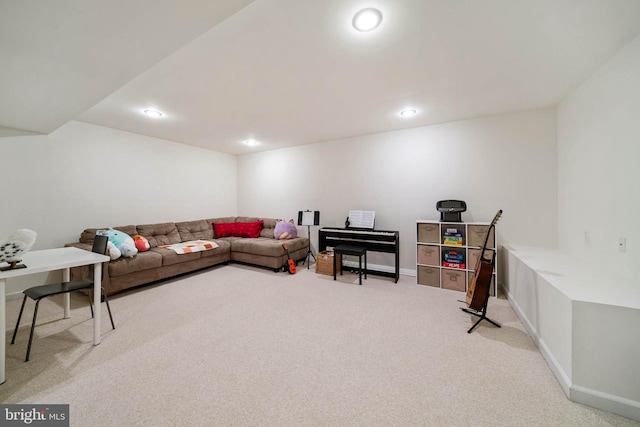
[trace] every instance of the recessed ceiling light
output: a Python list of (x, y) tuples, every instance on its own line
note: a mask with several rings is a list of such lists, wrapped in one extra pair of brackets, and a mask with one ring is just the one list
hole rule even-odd
[(146, 109), (142, 112), (144, 112), (144, 114), (152, 118), (158, 118), (162, 116), (162, 113), (156, 110)]
[(407, 118), (415, 116), (417, 113), (418, 112), (414, 109), (407, 109), (402, 111), (401, 110), (400, 114), (403, 118)]
[(359, 31), (364, 32), (370, 31), (374, 29), (379, 26), (382, 20), (382, 13), (377, 9), (372, 8), (368, 8), (360, 11), (354, 16), (352, 23), (355, 28)]
[(246, 145), (250, 146), (254, 146), (259, 145), (259, 142), (253, 139), (249, 139), (245, 141), (244, 141)]

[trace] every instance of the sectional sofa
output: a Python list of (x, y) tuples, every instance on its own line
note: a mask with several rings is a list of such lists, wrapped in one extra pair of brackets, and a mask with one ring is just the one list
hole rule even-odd
[[(121, 226), (113, 228), (132, 236), (137, 234), (143, 236), (148, 240), (150, 247), (149, 251), (139, 252), (132, 258), (119, 258), (103, 264), (102, 284), (107, 294), (111, 295), (135, 287), (178, 275), (221, 264), (235, 262), (259, 266), (279, 271), (287, 264), (287, 256), (282, 244), (283, 240), (278, 240), (273, 236), (277, 219), (250, 217), (225, 217), (191, 221)], [(218, 244), (217, 248), (191, 253), (177, 254), (174, 250), (160, 247), (195, 240), (212, 240)], [(306, 256), (310, 239), (306, 237), (298, 237), (284, 240), (287, 244), (291, 258), (298, 261), (303, 260)], [(84, 229), (78, 241), (64, 245), (91, 250), (96, 231), (110, 227)], [(235, 233), (229, 230), (238, 229), (237, 225), (250, 225), (255, 232), (255, 225), (260, 222), (262, 226), (257, 232), (257, 237), (246, 237), (241, 233)], [(76, 280), (87, 276), (88, 267), (71, 268), (71, 280)]]

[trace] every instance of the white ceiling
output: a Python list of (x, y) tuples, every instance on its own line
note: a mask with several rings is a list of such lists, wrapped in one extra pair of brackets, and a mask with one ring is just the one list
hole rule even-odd
[[(66, 0), (0, 1), (0, 127), (0, 136), (30, 132), (49, 133), (72, 119), (234, 154), (272, 149), (555, 105), (640, 32), (640, 0), (235, 0), (219, 1), (195, 0), (150, 0), (94, 2)], [(374, 6), (384, 14), (382, 25), (371, 33), (357, 33), (351, 25), (352, 16), (361, 8)], [(143, 108), (158, 108), (165, 116), (154, 120), (140, 114)], [(399, 111), (407, 106), (419, 110), (413, 119), (400, 118)], [(251, 137), (262, 142), (259, 147), (249, 147), (241, 142)]]

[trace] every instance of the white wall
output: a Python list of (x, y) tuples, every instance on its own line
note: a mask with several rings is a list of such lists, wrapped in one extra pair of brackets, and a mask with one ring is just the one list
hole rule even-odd
[(640, 421), (640, 371), (637, 364), (640, 359), (640, 343), (637, 339), (637, 327), (640, 323), (640, 289), (637, 285), (637, 280), (621, 279), (611, 280), (611, 273), (591, 268), (574, 255), (557, 249), (517, 247), (512, 246), (507, 249), (507, 297), (542, 353), (566, 394), (571, 400)]
[[(73, 121), (49, 135), (0, 138), (0, 214), (0, 241), (18, 228), (28, 228), (38, 232), (38, 237), (33, 249), (60, 247), (69, 242), (77, 241), (81, 232), (85, 228), (199, 219), (218, 216), (235, 215), (237, 206), (236, 169), (236, 156), (229, 155), (149, 137)], [(9, 281), (6, 292), (11, 293), (21, 287), (20, 282)]]
[[(635, 188), (639, 179), (640, 143), (640, 37), (637, 37), (564, 99), (557, 109), (558, 181), (558, 240), (560, 252), (525, 249), (526, 257), (516, 262), (509, 259), (507, 288), (509, 300), (527, 326), (571, 400), (640, 420), (640, 398), (637, 363), (640, 348), (637, 344), (637, 326), (640, 319), (640, 301), (638, 291), (640, 227), (638, 219), (640, 208), (640, 192)], [(626, 237), (627, 249), (624, 254), (617, 249), (619, 237)], [(539, 318), (546, 318), (549, 325), (557, 325), (545, 329), (539, 326)], [(557, 288), (556, 295), (542, 290), (550, 286)], [(566, 327), (570, 328), (570, 345), (566, 344)], [(565, 300), (570, 300), (570, 308), (566, 308)]]
[[(629, 278), (639, 278), (640, 272), (640, 223), (640, 193), (636, 187), (640, 181), (640, 74), (640, 37), (637, 37), (561, 103), (558, 108), (558, 198), (559, 242), (560, 248), (573, 253), (594, 265)], [(619, 237), (626, 237), (627, 253), (618, 252), (618, 241)], [(589, 242), (585, 242), (585, 230), (589, 233)]]
[[(490, 221), (499, 208), (505, 212), (498, 226), (498, 237), (502, 245), (507, 243), (551, 247), (556, 246), (556, 110), (549, 108), (505, 115), (488, 117), (346, 139), (240, 156), (238, 162), (238, 211), (240, 215), (261, 215), (271, 217), (294, 218), (300, 209), (320, 210), (322, 226), (343, 226), (349, 210), (376, 210), (376, 230), (400, 230), (401, 269), (414, 271), (416, 258), (416, 220), (440, 218), (435, 206), (439, 199), (460, 199), (467, 202), (468, 211), (463, 214), (463, 221)], [(373, 257), (373, 263), (393, 265), (391, 257)], [(312, 227), (312, 244), (317, 247), (317, 227)]]

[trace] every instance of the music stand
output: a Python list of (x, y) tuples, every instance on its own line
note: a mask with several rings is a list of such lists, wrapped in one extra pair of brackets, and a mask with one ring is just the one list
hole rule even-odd
[[(306, 210), (304, 211), (298, 211), (298, 225), (304, 226), (308, 226), (308, 236), (309, 242), (307, 254), (303, 263), (303, 264), (309, 260), (309, 254), (316, 262), (316, 258), (311, 250), (311, 243), (310, 226), (319, 226), (319, 219), (320, 211), (314, 211)], [(309, 263), (307, 263), (307, 267), (309, 270)]]

